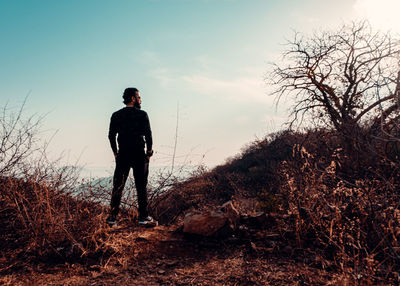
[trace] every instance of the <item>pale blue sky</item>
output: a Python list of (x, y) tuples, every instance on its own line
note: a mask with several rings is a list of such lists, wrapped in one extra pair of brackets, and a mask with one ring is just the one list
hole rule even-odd
[[(286, 118), (285, 109), (289, 106), (283, 106), (276, 111), (263, 79), (268, 67), (267, 62), (276, 60), (283, 42), (292, 35), (292, 29), (307, 33), (315, 29), (338, 26), (344, 22), (367, 13), (364, 6), (373, 0), (305, 1), (232, 0), (139, 0), (21, 1), (0, 0), (0, 104), (18, 105), (30, 90), (26, 114), (49, 113), (44, 122), (44, 130), (58, 131), (49, 150), (54, 155), (64, 150), (69, 154), (69, 160), (73, 161), (80, 155), (80, 163), (90, 168), (113, 168), (113, 158), (107, 138), (109, 119), (112, 113), (123, 106), (121, 96), (125, 87), (134, 86), (141, 91), (143, 109), (148, 112), (153, 130), (155, 155), (153, 165), (170, 165), (174, 142), (177, 105), (180, 113), (177, 152), (179, 158), (187, 158), (193, 165), (202, 162), (209, 166), (223, 163), (226, 158), (235, 155), (247, 143), (279, 129)], [(360, 13), (360, 3), (364, 5)]]

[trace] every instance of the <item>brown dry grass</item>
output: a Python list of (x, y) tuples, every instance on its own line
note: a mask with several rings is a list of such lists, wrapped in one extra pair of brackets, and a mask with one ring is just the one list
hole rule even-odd
[[(23, 270), (8, 273), (0, 277), (0, 282), (7, 285), (24, 285), (28, 281), (33, 284), (48, 285), (214, 285), (300, 285), (308, 284), (319, 285), (336, 285), (346, 280), (346, 278), (322, 269), (308, 266), (302, 262), (276, 252), (270, 252), (265, 244), (265, 236), (268, 232), (263, 231), (246, 239), (233, 239), (222, 242), (214, 239), (189, 239), (173, 227), (160, 226), (153, 229), (137, 228), (133, 229), (123, 229), (107, 233), (109, 237), (109, 247), (115, 251), (107, 260), (88, 265), (80, 263), (67, 263), (50, 266), (44, 262), (29, 265)], [(256, 249), (250, 248), (249, 241), (256, 245)]]
[(279, 231), (282, 241), (294, 249), (301, 250), (318, 257), (326, 269), (338, 271), (355, 283), (399, 282), (400, 254), (400, 197), (398, 191), (400, 187), (400, 170), (398, 144), (392, 137), (370, 135), (367, 130), (362, 130), (351, 140), (357, 143), (348, 150), (343, 150), (343, 139), (333, 131), (325, 130), (312, 130), (304, 133), (285, 132), (276, 134), (248, 146), (242, 153), (225, 164), (181, 183), (177, 183), (168, 193), (157, 198), (153, 203), (155, 214), (162, 221), (169, 222), (180, 221), (184, 213), (193, 209), (206, 209), (230, 199), (236, 200), (242, 206), (247, 199), (258, 198), (258, 202), (243, 211), (263, 210), (272, 213), (280, 213), (285, 218), (279, 220)]

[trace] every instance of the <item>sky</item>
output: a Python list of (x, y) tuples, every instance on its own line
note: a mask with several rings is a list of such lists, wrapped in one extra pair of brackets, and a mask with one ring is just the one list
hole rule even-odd
[(16, 109), (27, 98), (24, 115), (45, 115), (40, 136), (53, 139), (48, 149), (50, 156), (64, 155), (65, 164), (77, 163), (98, 176), (105, 176), (114, 166), (114, 159), (107, 137), (110, 117), (113, 112), (123, 107), (122, 94), (125, 87), (138, 87), (142, 98), (142, 109), (148, 113), (153, 133), (155, 154), (151, 161), (154, 166), (166, 166), (171, 165), (176, 142), (175, 164), (215, 166), (238, 154), (245, 145), (283, 128), (290, 102), (284, 101), (277, 107), (265, 80), (271, 62), (276, 62), (284, 49), (284, 43), (297, 31), (306, 34), (316, 30), (334, 28), (355, 19), (367, 19), (378, 28), (400, 32), (400, 21), (396, 14), (400, 7), (396, 0), (306, 0), (302, 1), (288, 0), (81, 0), (62, 1), (58, 0), (16, 1), (0, 0), (0, 107), (7, 105)]

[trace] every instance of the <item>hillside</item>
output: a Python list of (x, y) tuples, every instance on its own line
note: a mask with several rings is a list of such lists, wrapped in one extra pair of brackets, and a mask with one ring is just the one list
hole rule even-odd
[[(380, 146), (376, 144), (376, 154), (367, 149), (368, 157), (357, 151), (358, 162), (343, 152), (341, 140), (332, 131), (314, 130), (304, 133), (282, 132), (253, 143), (225, 164), (210, 170), (199, 170), (186, 180), (172, 182), (171, 186), (159, 192), (151, 201), (151, 212), (162, 224), (154, 229), (138, 228), (131, 210), (124, 210), (118, 228), (111, 229), (104, 224), (107, 208), (90, 201), (90, 192), (80, 197), (73, 197), (46, 185), (12, 178), (4, 178), (1, 182), (1, 208), (2, 242), (0, 261), (0, 281), (4, 284), (13, 285), (29, 283), (55, 285), (254, 285), (307, 285), (389, 283), (398, 283), (400, 217), (398, 191), (399, 178), (397, 157), (379, 157)], [(228, 234), (205, 237), (183, 233), (183, 220), (188, 213), (205, 213), (216, 210), (227, 201), (231, 201), (240, 214), (240, 218)], [(254, 221), (261, 210), (265, 216), (264, 220)], [(105, 196), (109, 190), (102, 189)]]

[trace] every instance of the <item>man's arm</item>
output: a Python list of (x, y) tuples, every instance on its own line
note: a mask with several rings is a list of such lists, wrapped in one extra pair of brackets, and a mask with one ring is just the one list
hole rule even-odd
[(116, 139), (117, 132), (116, 128), (116, 124), (114, 114), (111, 118), (110, 123), (108, 136), (110, 143), (111, 147), (115, 157), (117, 156), (117, 151), (118, 153)]
[(152, 152), (152, 148), (153, 142), (151, 129), (148, 115), (146, 113), (144, 125), (144, 132), (146, 144), (147, 149), (147, 153)]

